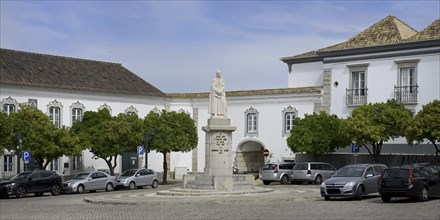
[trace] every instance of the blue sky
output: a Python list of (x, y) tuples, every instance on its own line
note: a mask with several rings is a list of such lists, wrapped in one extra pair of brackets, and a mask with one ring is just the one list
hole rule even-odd
[(373, 1), (249, 1), (114, 1), (22, 1), (18, 0), (10, 1), (0, 0), (0, 47), (10, 49), (104, 61), (120, 63), (164, 92), (208, 92), (211, 80), (215, 77), (216, 70), (221, 70), (227, 90), (269, 89), (287, 87), (288, 70), (286, 65), (278, 58), (294, 55), (332, 45), (346, 40), (389, 15), (395, 16), (418, 31), (423, 29), (440, 17), (440, 4), (438, 0), (420, 1)]

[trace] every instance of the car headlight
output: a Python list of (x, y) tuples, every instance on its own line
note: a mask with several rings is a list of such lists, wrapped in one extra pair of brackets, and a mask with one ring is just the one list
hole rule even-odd
[(344, 188), (352, 188), (354, 186), (355, 182), (353, 181), (349, 182), (344, 185)]
[(10, 183), (5, 186), (7, 187), (12, 187), (16, 184), (14, 183)]

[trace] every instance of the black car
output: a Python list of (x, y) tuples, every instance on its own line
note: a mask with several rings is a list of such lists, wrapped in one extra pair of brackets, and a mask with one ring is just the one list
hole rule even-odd
[(53, 195), (59, 195), (61, 191), (62, 179), (59, 175), (52, 171), (40, 170), (35, 171), (28, 171), (20, 173), (13, 177), (8, 181), (0, 182), (0, 197), (6, 198), (10, 196), (10, 195), (14, 195), (19, 198), (25, 197), (29, 193), (33, 193), (37, 196), (43, 196), (44, 192), (49, 192)]
[(392, 197), (409, 197), (419, 201), (427, 201), (430, 196), (440, 196), (440, 167), (436, 165), (422, 164), (416, 164), (393, 167), (386, 169), (379, 180), (379, 193), (384, 202), (389, 202)]

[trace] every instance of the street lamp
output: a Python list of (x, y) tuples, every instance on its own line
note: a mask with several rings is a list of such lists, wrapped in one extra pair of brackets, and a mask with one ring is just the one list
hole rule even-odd
[(21, 149), (23, 142), (23, 138), (21, 134), (22, 133), (17, 132), (15, 136), (16, 140), (16, 144), (17, 150), (16, 149), (17, 163), (17, 174), (21, 173), (20, 172), (20, 161)]
[(151, 132), (146, 133), (144, 137), (145, 151), (145, 168), (148, 168), (148, 154), (150, 150), (149, 145), (151, 141), (155, 134), (155, 130), (153, 129), (151, 130), (149, 131)]

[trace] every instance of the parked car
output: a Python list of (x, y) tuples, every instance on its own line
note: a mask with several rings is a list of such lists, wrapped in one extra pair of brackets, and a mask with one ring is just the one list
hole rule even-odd
[(320, 188), (321, 196), (326, 200), (330, 200), (331, 197), (342, 197), (355, 198), (360, 200), (362, 196), (371, 193), (378, 193), (378, 180), (380, 176), (387, 167), (386, 165), (382, 164), (357, 164), (355, 165), (349, 165), (339, 169), (332, 177), (326, 180), (321, 184)]
[(436, 165), (422, 164), (411, 164), (413, 165), (397, 166), (386, 169), (379, 180), (379, 193), (384, 202), (390, 202), (391, 198), (396, 197), (409, 197), (421, 202), (428, 200), (430, 196), (440, 196), (440, 166)]
[(292, 171), (291, 178), (292, 183), (304, 182), (306, 181), (310, 183), (321, 184), (323, 180), (326, 180), (336, 172), (336, 169), (331, 165), (327, 163), (321, 162), (300, 162), (302, 163), (297, 163), (294, 167)]
[(61, 190), (62, 182), (62, 178), (56, 173), (52, 171), (42, 170), (38, 170), (34, 171), (28, 171), (17, 174), (8, 181), (0, 182), (0, 197), (8, 198), (10, 195), (14, 195), (19, 198), (26, 197), (28, 193), (33, 193), (37, 196), (43, 196), (45, 192), (49, 192), (55, 196), (60, 194)]
[(145, 186), (150, 186), (153, 188), (157, 188), (158, 186), (158, 179), (157, 174), (154, 170), (148, 169), (129, 169), (124, 172), (116, 178), (117, 185), (116, 187), (117, 189), (122, 188), (127, 188), (131, 190), (136, 188), (142, 188)]
[(63, 191), (68, 192), (78, 193), (82, 193), (86, 191), (90, 191), (95, 192), (93, 191), (99, 190), (112, 191), (117, 184), (115, 178), (117, 178), (101, 171), (93, 171), (91, 172), (83, 172), (79, 173), (70, 180), (64, 182), (63, 187)]
[(285, 184), (290, 183), (290, 175), (294, 166), (295, 166), (295, 163), (268, 163), (264, 165), (263, 166), (259, 172), (259, 179), (262, 180), (265, 185), (269, 185), (272, 182), (280, 182), (281, 184)]

